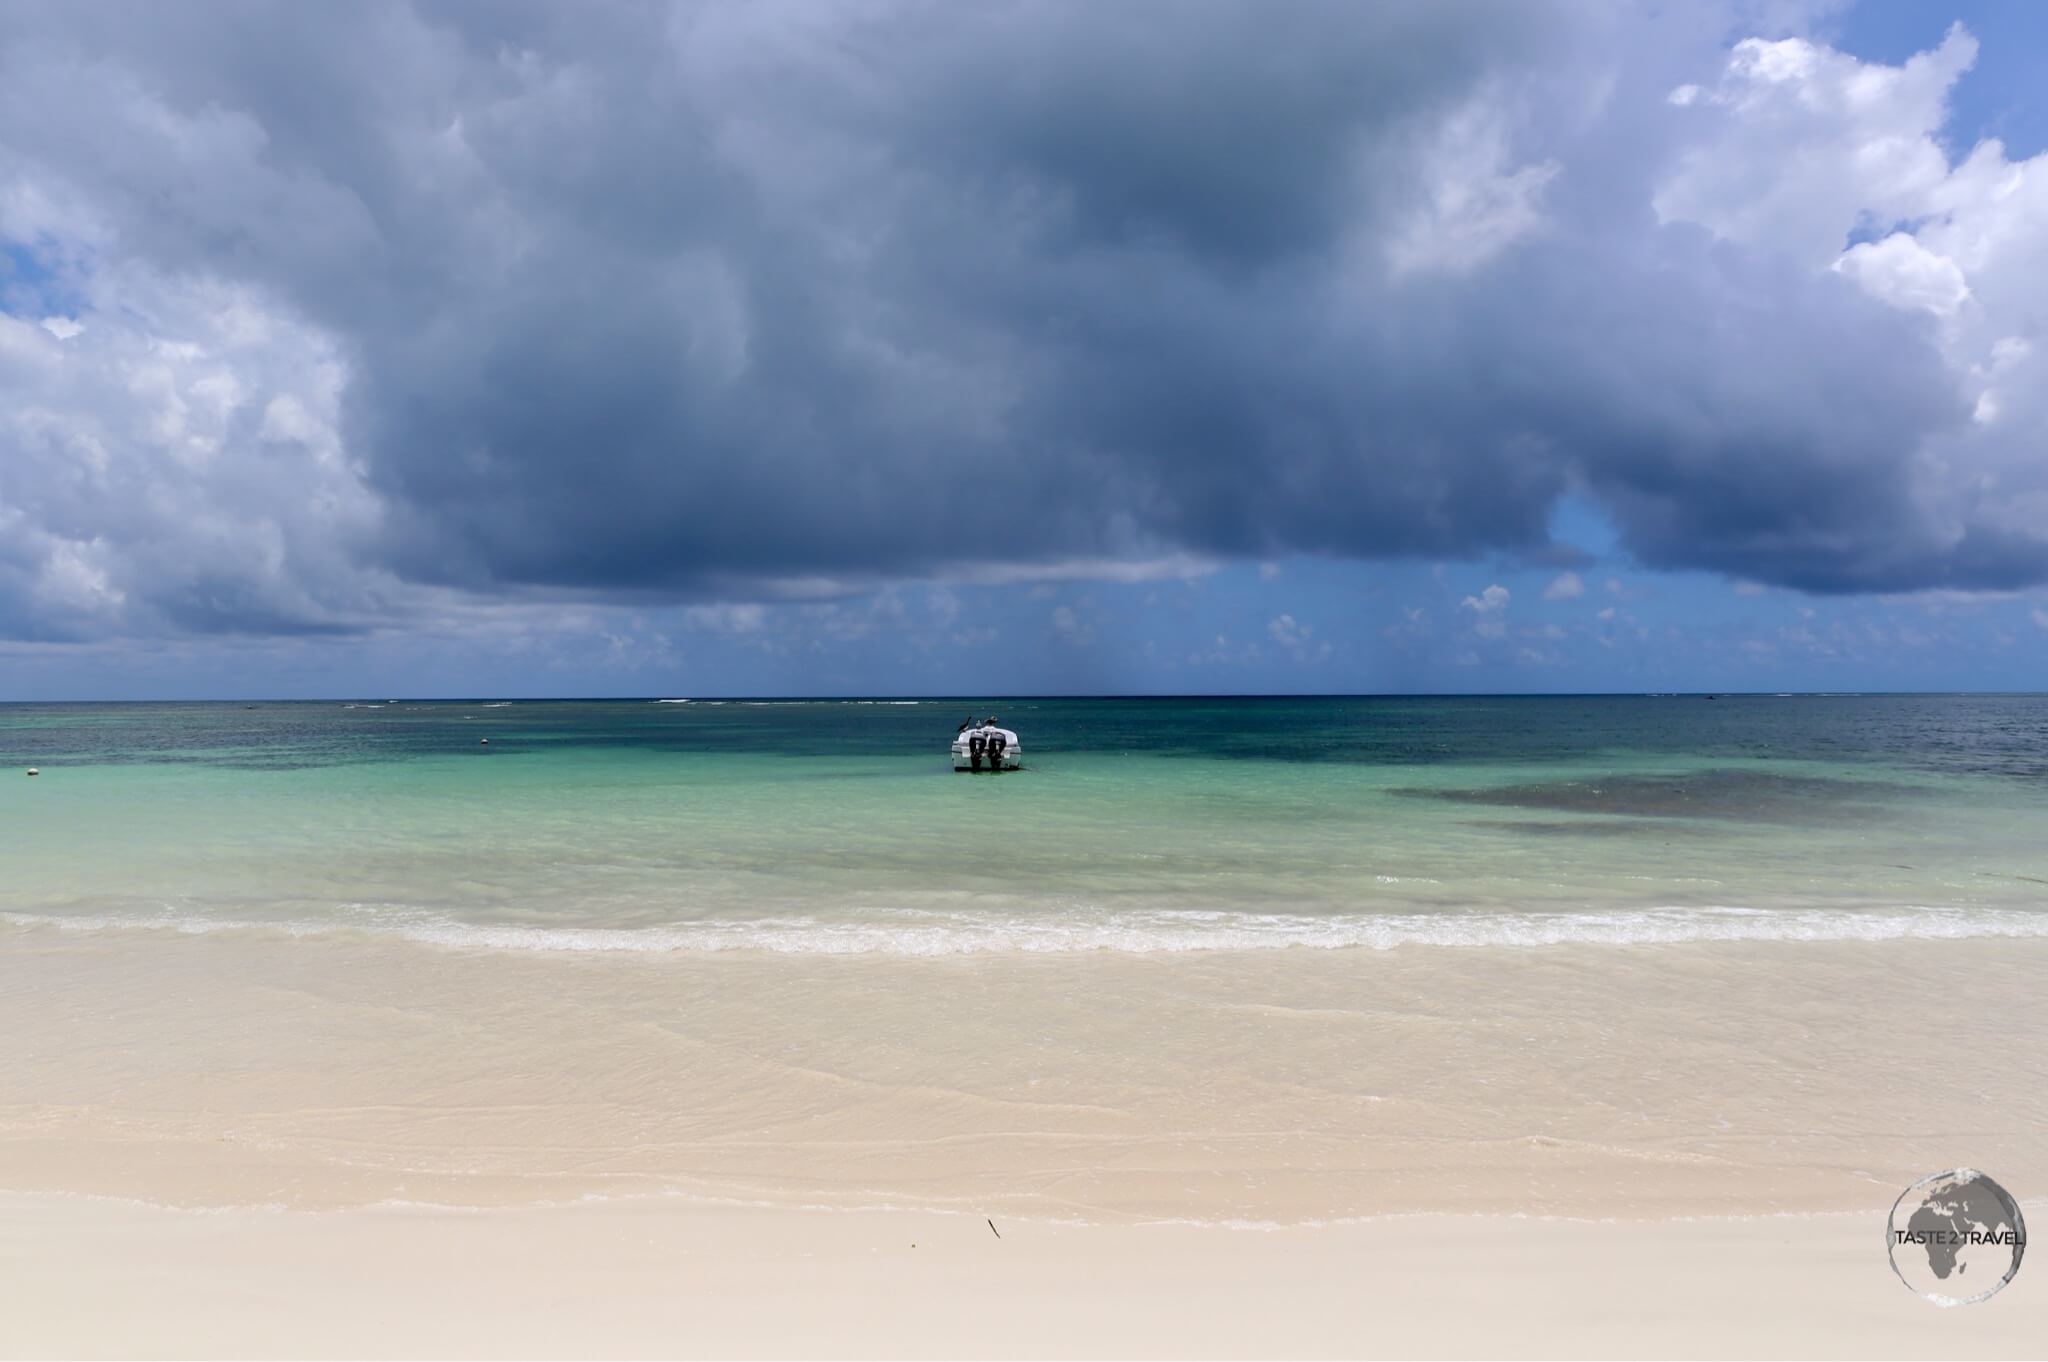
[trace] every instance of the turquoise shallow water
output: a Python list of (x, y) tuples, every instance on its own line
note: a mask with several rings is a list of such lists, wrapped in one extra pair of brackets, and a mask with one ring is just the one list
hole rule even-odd
[[(0, 760), (43, 773), (0, 781), (6, 848), (0, 915), (85, 930), (240, 929), (387, 934), (488, 949), (888, 952), (1548, 944), (1554, 942), (2048, 935), (2048, 698), (2025, 696), (1675, 696), (1442, 699), (443, 702), (0, 706)], [(944, 753), (956, 723), (992, 711), (1022, 736), (1029, 770), (999, 777), (954, 775)]]

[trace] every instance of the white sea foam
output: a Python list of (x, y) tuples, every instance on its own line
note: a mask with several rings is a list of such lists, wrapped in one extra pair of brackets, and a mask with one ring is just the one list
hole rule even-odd
[(467, 922), (414, 912), (346, 913), (326, 921), (229, 919), (187, 913), (91, 915), (0, 913), (0, 923), (77, 932), (162, 931), (190, 934), (257, 932), (302, 937), (337, 935), (381, 937), (456, 949), (586, 953), (688, 953), (748, 951), (795, 954), (937, 957), (980, 954), (1110, 952), (1140, 954), (1286, 949), (1523, 948), (1581, 945), (1648, 945), (1702, 942), (1823, 942), (2048, 937), (2048, 912), (1922, 907), (1774, 910), (1738, 907), (1690, 907), (1551, 913), (1491, 912), (1318, 916), (1232, 912), (1155, 911), (1026, 918), (906, 912), (845, 921), (799, 916), (699, 921), (641, 928), (538, 926)]

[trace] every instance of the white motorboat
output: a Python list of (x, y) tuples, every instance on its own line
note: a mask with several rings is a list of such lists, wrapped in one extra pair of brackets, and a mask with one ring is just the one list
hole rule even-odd
[(996, 772), (1021, 769), (1021, 746), (1016, 732), (997, 726), (993, 717), (986, 721), (972, 721), (962, 726), (952, 744), (951, 751), (954, 769), (958, 772)]

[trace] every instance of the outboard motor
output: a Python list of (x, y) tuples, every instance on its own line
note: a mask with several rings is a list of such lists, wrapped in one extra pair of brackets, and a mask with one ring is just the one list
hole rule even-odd
[(1000, 773), (1003, 768), (1002, 763), (1006, 745), (1006, 739), (1000, 731), (991, 732), (988, 742), (988, 752), (993, 772)]
[(987, 738), (978, 730), (969, 737), (968, 744), (971, 770), (976, 772), (980, 770), (983, 757), (988, 745)]

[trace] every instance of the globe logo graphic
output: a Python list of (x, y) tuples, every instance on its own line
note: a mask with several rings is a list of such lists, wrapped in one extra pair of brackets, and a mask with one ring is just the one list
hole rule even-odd
[(1949, 1306), (1982, 1302), (1998, 1292), (2018, 1272), (2025, 1246), (2025, 1226), (2018, 1202), (1997, 1183), (1975, 1169), (1959, 1168), (1932, 1175), (1909, 1186), (1891, 1210), (1886, 1243), (1894, 1271), (1909, 1288), (1938, 1305)]

